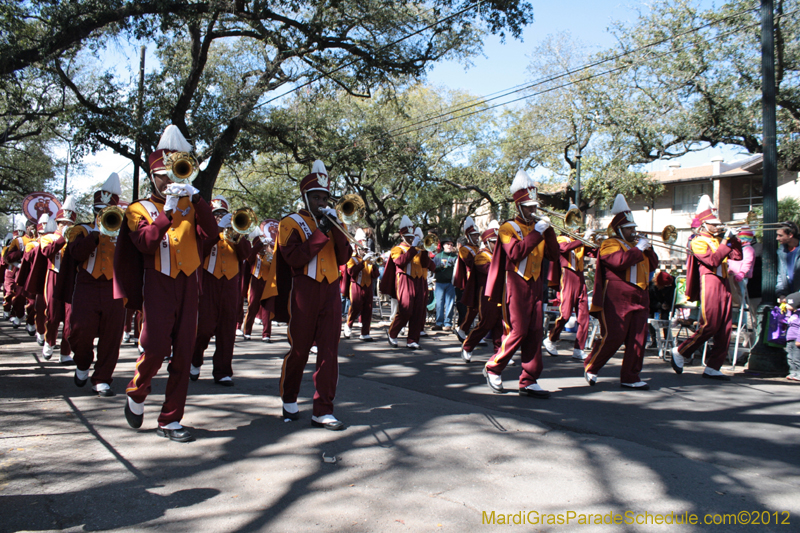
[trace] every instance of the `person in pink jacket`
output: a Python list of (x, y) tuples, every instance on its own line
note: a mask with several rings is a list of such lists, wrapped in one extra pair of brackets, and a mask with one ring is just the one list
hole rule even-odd
[(729, 273), (729, 282), (733, 298), (733, 305), (741, 305), (743, 291), (747, 290), (748, 279), (752, 278), (753, 274), (755, 258), (755, 251), (753, 247), (754, 233), (752, 229), (748, 226), (742, 226), (737, 236), (742, 245), (742, 260), (733, 260), (729, 259), (728, 263)]

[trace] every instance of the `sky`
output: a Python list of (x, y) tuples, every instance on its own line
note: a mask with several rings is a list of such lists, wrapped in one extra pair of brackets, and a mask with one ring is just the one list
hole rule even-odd
[[(640, 10), (646, 12), (648, 3), (641, 1), (618, 2), (605, 0), (569, 0), (551, 1), (531, 0), (534, 7), (534, 22), (526, 28), (520, 40), (507, 36), (506, 42), (502, 44), (498, 36), (486, 35), (483, 55), (471, 59), (472, 66), (468, 67), (454, 61), (440, 62), (430, 71), (427, 81), (432, 84), (457, 89), (464, 89), (476, 95), (487, 95), (522, 84), (530, 78), (527, 69), (532, 51), (547, 35), (567, 31), (586, 45), (590, 54), (615, 45), (614, 37), (607, 30), (616, 20), (632, 24), (637, 18)], [(104, 152), (85, 158), (83, 168), (70, 178), (71, 186), (85, 192), (104, 180), (111, 172), (132, 173), (132, 165), (128, 160), (109, 152)], [(715, 156), (722, 156), (728, 161), (740, 158), (740, 148), (720, 147), (688, 155), (678, 161), (685, 167), (703, 164)], [(127, 52), (123, 47), (116, 51), (124, 68), (125, 53), (129, 53), (129, 71), (138, 71), (138, 46)], [(647, 166), (644, 170), (664, 170), (670, 162), (656, 162)], [(707, 8), (713, 4), (707, 0), (699, 0)]]

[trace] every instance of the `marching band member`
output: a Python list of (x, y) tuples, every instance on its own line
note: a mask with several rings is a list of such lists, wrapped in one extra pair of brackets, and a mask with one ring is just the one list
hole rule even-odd
[(702, 347), (707, 340), (714, 338), (714, 343), (706, 357), (706, 366), (702, 377), (722, 381), (730, 381), (730, 377), (722, 373), (720, 369), (727, 355), (732, 328), (732, 299), (727, 280), (728, 272), (727, 259), (739, 260), (743, 258), (741, 245), (732, 230), (728, 228), (720, 243), (717, 236), (722, 234), (723, 227), (709, 196), (703, 195), (698, 204), (696, 218), (700, 221), (701, 225), (697, 235), (690, 243), (690, 251), (687, 260), (686, 296), (689, 301), (699, 301), (701, 309), (699, 327), (692, 336), (672, 350), (672, 359), (671, 364), (675, 373), (682, 374), (685, 358)]
[[(349, 296), (351, 302), (347, 319), (343, 327), (345, 338), (350, 338), (354, 322), (358, 318), (361, 323), (361, 333), (359, 339), (368, 342), (373, 340), (369, 333), (371, 324), (373, 303), (373, 285), (379, 274), (379, 270), (375, 263), (377, 255), (372, 252), (368, 252), (362, 257), (357, 249), (346, 265), (346, 286), (345, 291)], [(357, 229), (355, 236), (357, 242), (366, 248), (366, 235), (362, 229)]]
[(56, 284), (65, 250), (66, 242), (64, 238), (65, 231), (77, 221), (77, 206), (73, 197), (69, 195), (54, 219), (49, 222), (44, 235), (40, 240), (40, 247), (39, 252), (42, 257), (47, 259), (47, 270), (43, 294), (45, 299), (46, 309), (45, 342), (42, 353), (45, 360), (49, 360), (53, 353), (59, 326), (63, 321), (64, 325), (60, 347), (60, 363), (72, 363), (71, 348), (69, 343), (70, 329), (71, 304), (65, 302), (57, 292)]
[(614, 235), (604, 240), (598, 252), (595, 280), (595, 290), (593, 295), (591, 313), (601, 321), (601, 341), (594, 343), (591, 354), (584, 362), (585, 378), (591, 387), (596, 384), (598, 373), (624, 342), (625, 348), (621, 369), (620, 382), (622, 387), (638, 390), (649, 390), (649, 385), (639, 379), (643, 363), (649, 312), (649, 275), (657, 268), (658, 259), (648, 240), (641, 237), (636, 239), (634, 233), (636, 225), (627, 203), (622, 195), (618, 193), (611, 212), (614, 216), (609, 226)]
[(417, 235), (409, 216), (403, 215), (400, 224), (400, 234), (403, 240), (398, 246), (393, 247), (381, 283), (381, 292), (396, 297), (398, 302), (397, 311), (391, 323), (388, 333), (388, 342), (393, 348), (398, 346), (397, 337), (404, 326), (408, 325), (407, 347), (412, 350), (419, 349), (419, 339), (426, 317), (427, 290), (427, 276), (431, 261), (427, 251), (418, 247), (422, 241), (421, 231)]
[[(461, 302), (466, 306), (467, 310), (456, 330), (456, 334), (463, 343), (466, 339), (467, 334), (479, 312), (481, 293), (475, 291), (485, 286), (485, 271), (482, 285), (477, 285), (469, 281), (473, 273), (475, 260), (481, 251), (480, 244), (481, 238), (473, 218), (467, 215), (462, 228), (466, 241), (464, 245), (460, 246), (453, 279), (453, 284), (462, 291)], [(488, 261), (485, 269), (488, 273)]]
[[(552, 356), (558, 355), (556, 343), (559, 339), (561, 333), (575, 310), (577, 316), (578, 327), (574, 344), (572, 358), (583, 361), (586, 357), (584, 350), (590, 322), (587, 291), (584, 275), (584, 260), (587, 250), (581, 241), (562, 234), (558, 239), (560, 249), (561, 281), (559, 292), (560, 304), (560, 314), (548, 336), (544, 340), (544, 348)], [(584, 235), (585, 240), (589, 240), (594, 232), (590, 228)], [(570, 204), (569, 210), (578, 209), (574, 204)]]
[(494, 346), (494, 353), (499, 352), (502, 342), (502, 336), (504, 332), (502, 314), (502, 305), (491, 301), (485, 293), (485, 288), (490, 265), (497, 241), (499, 225), (496, 221), (491, 221), (488, 229), (481, 234), (481, 239), (486, 247), (478, 251), (473, 260), (473, 266), (465, 288), (465, 300), (469, 291), (473, 292), (475, 296), (479, 298), (478, 315), (478, 324), (470, 330), (462, 346), (461, 357), (467, 363), (471, 362), (472, 352), (489, 331), (491, 333)]
[(143, 324), (140, 339), (141, 355), (137, 361), (135, 375), (127, 386), (125, 417), (130, 427), (139, 428), (143, 423), (144, 402), (151, 390), (151, 381), (165, 360), (171, 357), (164, 400), (158, 420), (157, 435), (179, 442), (187, 442), (193, 439), (191, 433), (179, 423), (184, 412), (194, 345), (197, 329), (199, 285), (196, 270), (201, 267), (202, 240), (217, 235), (217, 226), (209, 206), (190, 183), (197, 172), (197, 162), (192, 160), (193, 172), (188, 176), (175, 174), (174, 158), (190, 158), (191, 147), (175, 125), (166, 128), (157, 148), (149, 157), (150, 176), (152, 192), (148, 199), (136, 201), (128, 206), (118, 240), (114, 263), (114, 294), (116, 298), (127, 298), (127, 308), (142, 310)]
[(278, 240), (273, 259), (274, 263), (262, 300), (271, 298), (276, 320), (287, 323), (287, 331), (291, 349), (284, 359), (280, 383), (280, 393), (283, 404), (283, 418), (293, 420), (300, 418), (297, 399), (304, 370), (313, 344), (317, 346), (316, 368), (313, 375), (316, 392), (313, 401), (312, 426), (334, 430), (343, 430), (345, 425), (333, 415), (333, 406), (338, 378), (338, 350), (342, 318), (342, 304), (340, 294), (339, 267), (349, 260), (351, 252), (347, 237), (333, 225), (332, 219), (344, 229), (334, 209), (328, 207), (329, 195), (329, 179), (324, 164), (318, 160), (313, 163), (311, 172), (300, 181), (300, 188), (306, 208), (283, 218), (279, 223)]
[[(5, 249), (3, 259), (6, 264), (6, 269), (4, 273), (4, 309), (7, 318), (11, 320), (12, 324), (15, 329), (19, 326), (24, 317), (25, 307), (25, 298), (22, 288), (16, 283), (16, 277), (26, 246), (32, 238), (29, 234), (28, 227), (32, 231), (34, 224), (29, 221), (27, 226), (25, 220), (19, 219), (15, 228), (12, 239)], [(25, 324), (30, 335), (36, 332), (34, 324)]]
[(34, 271), (34, 264), (38, 256), (40, 245), (40, 240), (50, 220), (49, 214), (43, 213), (37, 222), (29, 221), (26, 227), (30, 238), (25, 245), (21, 262), (16, 274), (16, 284), (18, 288), (18, 297), (23, 301), (19, 305), (23, 305), (26, 319), (26, 328), (30, 333), (30, 326), (34, 327), (37, 343), (40, 347), (45, 345), (46, 305), (43, 293), (44, 279), (46, 272), (46, 261), (38, 261), (42, 266)]
[(248, 307), (242, 325), (244, 339), (248, 341), (251, 337), (253, 325), (260, 316), (263, 325), (262, 336), (262, 342), (271, 342), (271, 324), (270, 313), (262, 304), (261, 298), (265, 288), (273, 263), (273, 255), (274, 243), (269, 236), (254, 240), (253, 251), (246, 265), (253, 265), (248, 268), (248, 279), (246, 285), (246, 297), (248, 301)]
[[(241, 307), (240, 266), (250, 256), (251, 248), (249, 241), (242, 236), (232, 237), (232, 217), (227, 199), (221, 194), (211, 200), (211, 208), (219, 229), (214, 237), (203, 241), (205, 258), (202, 270), (201, 294), (199, 299), (197, 334), (190, 371), (190, 379), (195, 382), (199, 377), (205, 351), (209, 344), (211, 337), (215, 335), (215, 346), (212, 375), (215, 383), (224, 386), (234, 386), (232, 362), (235, 342), (238, 311)], [(261, 228), (256, 227), (247, 237), (256, 240), (262, 236)]]
[(515, 219), (505, 222), (498, 231), (499, 245), (495, 249), (489, 271), (485, 293), (493, 303), (502, 303), (506, 332), (500, 347), (484, 367), (483, 373), (492, 392), (504, 393), (501, 374), (518, 348), (521, 348), (522, 369), (519, 381), (519, 395), (545, 399), (551, 395), (537, 383), (543, 368), (541, 353), (543, 334), (543, 315), (542, 302), (545, 285), (548, 281), (548, 272), (542, 265), (546, 258), (558, 267), (559, 248), (557, 238), (547, 219), (534, 216), (538, 205), (535, 182), (521, 169), (516, 175), (510, 188), (518, 213)]
[(118, 175), (113, 172), (98, 191), (94, 192), (93, 209), (96, 218), (92, 223), (77, 225), (70, 230), (63, 268), (71, 268), (64, 274), (74, 276), (72, 283), (65, 281), (66, 287), (73, 286), (73, 290), (64, 290), (65, 299), (71, 303), (70, 333), (69, 341), (73, 351), (76, 366), (74, 381), (78, 387), (83, 387), (90, 378), (90, 371), (94, 358), (94, 339), (98, 338), (96, 363), (91, 377), (92, 391), (103, 398), (116, 395), (111, 388), (112, 376), (119, 358), (120, 343), (123, 332), (126, 312), (122, 299), (113, 299), (114, 258), (119, 230), (105, 227), (97, 217), (105, 207), (118, 205), (121, 188)]

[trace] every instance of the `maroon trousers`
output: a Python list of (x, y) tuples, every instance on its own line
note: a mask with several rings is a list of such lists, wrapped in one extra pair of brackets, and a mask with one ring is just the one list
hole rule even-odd
[(369, 287), (363, 287), (356, 283), (350, 283), (350, 296), (351, 304), (349, 309), (347, 322), (349, 327), (352, 327), (356, 319), (360, 316), (361, 328), (361, 335), (369, 335), (371, 326), (373, 303), (373, 288), (371, 284)]
[(231, 279), (218, 278), (202, 268), (202, 292), (199, 300), (198, 313), (197, 333), (192, 360), (192, 365), (199, 368), (203, 365), (204, 352), (208, 346), (211, 337), (215, 335), (215, 349), (213, 357), (213, 370), (212, 374), (215, 380), (233, 376), (232, 363), (236, 332), (237, 310), (239, 299), (240, 280), (237, 276)]
[(501, 347), (486, 364), (487, 371), (500, 375), (517, 349), (521, 347), (521, 363), (522, 369), (519, 381), (519, 389), (536, 383), (543, 369), (541, 344), (544, 337), (542, 300), (544, 276), (540, 276), (538, 280), (531, 279), (527, 281), (514, 272), (506, 272), (505, 294), (503, 312), (507, 332), (502, 341)]
[(272, 331), (270, 313), (267, 309), (262, 306), (257, 315), (256, 318), (261, 318), (263, 326), (262, 334), (262, 338), (272, 337)]
[[(266, 284), (266, 280), (258, 278), (249, 273), (248, 308), (244, 320), (243, 328), (242, 329), (245, 335), (251, 335), (254, 322), (257, 317), (260, 313), (262, 308), (261, 303), (261, 297)], [(265, 321), (262, 315), (262, 319), (265, 329), (270, 322), (268, 315)]]
[(198, 297), (198, 284), (196, 275), (187, 276), (181, 272), (174, 279), (151, 268), (146, 268), (144, 274), (143, 297), (143, 325), (140, 344), (144, 351), (137, 361), (135, 374), (125, 392), (137, 403), (143, 403), (151, 390), (151, 381), (167, 358), (172, 354), (165, 394), (165, 400), (157, 422), (163, 426), (173, 422), (179, 422), (183, 416), (188, 388), (190, 367), (197, 327)]
[(584, 350), (587, 338), (590, 321), (586, 286), (584, 278), (571, 269), (563, 268), (562, 271), (560, 293), (560, 315), (549, 335), (549, 339), (554, 342), (558, 341), (561, 333), (573, 312), (577, 311), (578, 330), (574, 344), (574, 348)]
[[(54, 297), (56, 272), (48, 270), (46, 275), (45, 284), (45, 302), (46, 306), (45, 315), (45, 341), (51, 346), (55, 346), (57, 339), (59, 326), (63, 321), (64, 325), (60, 349), (60, 355), (70, 355), (71, 349), (69, 342), (71, 305), (64, 302), (64, 301)], [(37, 309), (37, 318), (39, 313)]]
[(313, 400), (313, 415), (318, 417), (333, 413), (333, 405), (338, 379), (338, 349), (341, 327), (342, 315), (339, 282), (330, 284), (325, 281), (319, 282), (303, 274), (292, 277), (292, 288), (289, 296), (290, 316), (287, 328), (288, 337), (291, 347), (283, 362), (280, 384), (280, 395), (284, 403), (293, 403), (297, 401), (304, 371), (312, 345), (316, 344), (318, 350), (313, 378), (316, 391)]
[(621, 383), (635, 383), (640, 381), (640, 374), (642, 370), (649, 312), (649, 292), (624, 281), (608, 280), (604, 306), (600, 316), (601, 334), (600, 342), (594, 344), (590, 355), (584, 363), (585, 371), (596, 375), (624, 342), (625, 348), (620, 375)]
[(700, 301), (701, 309), (699, 326), (696, 332), (679, 346), (678, 350), (681, 355), (689, 357), (696, 351), (701, 349), (704, 343), (713, 337), (714, 342), (706, 357), (706, 366), (715, 370), (719, 370), (727, 358), (732, 328), (732, 297), (726, 280), (713, 274), (706, 274), (701, 276), (701, 296)]
[(85, 271), (80, 271), (75, 285), (70, 322), (69, 342), (74, 353), (74, 360), (78, 369), (84, 371), (89, 370), (94, 359), (94, 338), (98, 337), (97, 354), (94, 372), (91, 377), (92, 384), (112, 383), (112, 376), (119, 358), (119, 353), (126, 312), (122, 299), (113, 299), (113, 282), (109, 280), (97, 280)]
[(390, 337), (396, 339), (403, 327), (408, 323), (408, 342), (419, 342), (420, 333), (425, 323), (427, 296), (427, 279), (423, 277), (419, 278), (413, 278), (403, 273), (397, 273), (396, 287), (398, 306), (394, 319), (391, 324), (388, 333)]
[[(463, 331), (468, 333), (475, 319), (480, 313), (480, 305), (475, 307), (467, 307), (467, 311), (464, 316), (459, 328)], [(482, 288), (481, 293), (482, 295)]]
[(133, 337), (137, 338), (140, 336), (142, 325), (142, 317), (141, 312), (129, 309), (126, 309), (124, 324), (124, 332), (131, 333), (133, 323)]
[(479, 343), (486, 335), (490, 330), (492, 333), (492, 338), (494, 346), (494, 354), (500, 350), (502, 343), (502, 337), (504, 333), (502, 314), (502, 307), (491, 303), (489, 298), (483, 295), (483, 289), (481, 289), (481, 299), (479, 309), (478, 324), (468, 332), (467, 338), (464, 342), (462, 348), (471, 353)]
[(27, 324), (31, 325), (35, 325), (37, 333), (38, 333), (44, 337), (46, 325), (46, 304), (44, 295), (37, 295), (33, 298), (25, 298), (25, 311)]

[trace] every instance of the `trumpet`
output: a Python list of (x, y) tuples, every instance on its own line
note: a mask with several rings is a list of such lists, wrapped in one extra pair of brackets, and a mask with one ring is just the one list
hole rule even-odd
[(246, 207), (235, 210), (231, 217), (231, 227), (225, 229), (223, 233), (225, 241), (231, 244), (237, 244), (243, 235), (247, 235), (253, 231), (258, 225), (258, 218), (252, 208)]
[(166, 155), (164, 159), (167, 174), (172, 181), (183, 183), (187, 183), (193, 181), (199, 173), (199, 164), (196, 158), (188, 152), (174, 152)]
[(124, 211), (117, 206), (113, 206), (106, 207), (99, 212), (97, 216), (98, 228), (102, 234), (112, 237), (118, 236), (121, 227), (124, 219)]

